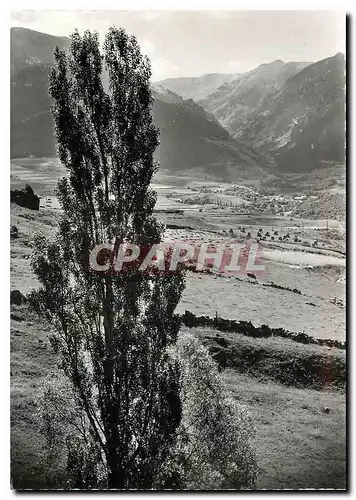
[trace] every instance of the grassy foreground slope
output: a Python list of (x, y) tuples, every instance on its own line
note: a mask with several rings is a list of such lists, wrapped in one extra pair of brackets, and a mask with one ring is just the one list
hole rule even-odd
[[(222, 374), (232, 396), (248, 407), (255, 419), (256, 427), (255, 444), (260, 472), (257, 485), (258, 489), (303, 488), (345, 488), (346, 465), (345, 408), (345, 393), (340, 390), (324, 390), (320, 391), (304, 388), (286, 387), (267, 378), (263, 379), (227, 368)], [(14, 488), (45, 488), (46, 484), (43, 475), (45, 465), (40, 461), (41, 437), (38, 432), (36, 397), (45, 379), (57, 370), (57, 361), (48, 342), (49, 327), (28, 310), (27, 306), (11, 306), (11, 441), (12, 483)], [(294, 343), (298, 351), (300, 346)]]
[[(323, 391), (285, 387), (269, 381), (261, 382), (252, 377), (238, 374), (233, 370), (226, 370), (224, 374), (224, 379), (233, 397), (247, 406), (255, 419), (256, 429), (255, 443), (260, 471), (257, 485), (259, 489), (278, 489), (321, 488), (344, 489), (346, 485), (346, 441), (345, 430), (346, 426), (345, 395), (339, 392)], [(330, 409), (329, 414), (324, 411), (325, 407)]]

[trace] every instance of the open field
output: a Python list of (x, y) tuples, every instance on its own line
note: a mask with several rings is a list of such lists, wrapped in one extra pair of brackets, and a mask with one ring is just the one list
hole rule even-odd
[[(255, 240), (258, 229), (278, 235), (259, 242), (263, 251), (265, 271), (259, 275), (258, 282), (247, 280), (243, 281), (223, 276), (202, 276), (188, 272), (186, 289), (179, 307), (179, 313), (187, 309), (197, 314), (220, 315), (227, 318), (251, 320), (256, 326), (265, 323), (272, 327), (281, 327), (294, 331), (302, 331), (315, 336), (345, 340), (345, 309), (341, 306), (345, 301), (345, 256), (344, 228), (339, 221), (323, 221), (300, 219), (264, 214), (250, 214), (238, 214), (229, 209), (211, 205), (201, 205), (200, 209), (174, 201), (178, 194), (191, 189), (218, 193), (222, 190), (241, 192), (244, 197), (254, 192), (252, 188), (237, 187), (232, 188), (213, 181), (183, 178), (159, 172), (156, 177), (154, 186), (158, 192), (157, 217), (169, 226), (178, 227), (182, 229), (166, 229), (165, 238), (214, 245), (243, 242), (248, 231)], [(53, 189), (58, 178), (66, 173), (57, 159), (45, 159), (28, 158), (14, 161), (11, 165), (11, 186), (18, 188), (28, 181), (42, 197), (40, 211), (36, 213), (12, 206), (11, 223), (19, 228), (19, 237), (11, 243), (11, 286), (27, 292), (37, 284), (30, 268), (31, 241), (36, 230), (40, 230), (47, 234), (52, 232), (59, 214), (55, 207)], [(291, 291), (264, 287), (269, 282), (288, 288), (297, 288), (302, 294), (291, 297)], [(182, 213), (163, 213), (161, 207), (174, 211), (179, 204)], [(327, 224), (329, 231), (320, 231)], [(283, 237), (291, 235), (291, 241)]]
[[(289, 291), (266, 287), (254, 281), (247, 281), (242, 282), (233, 278), (207, 276), (202, 277), (193, 272), (187, 279), (187, 286), (180, 303), (177, 308), (177, 312), (182, 312), (189, 310), (198, 315), (216, 316), (215, 314), (225, 318), (251, 321), (255, 326), (266, 324), (271, 327), (277, 328), (281, 327), (291, 331), (302, 332), (320, 338), (332, 338), (343, 341), (345, 340), (345, 309), (331, 302), (327, 299), (314, 296), (303, 296)], [(297, 273), (292, 268), (290, 282), (296, 284)], [(328, 281), (324, 278), (324, 282)]]
[[(316, 338), (329, 338), (344, 342), (346, 338), (345, 283), (345, 228), (343, 219), (318, 219), (254, 212), (255, 200), (244, 200), (249, 212), (239, 213), (242, 200), (239, 187), (234, 195), (218, 191), (230, 192), (231, 186), (209, 180), (175, 176), (160, 172), (156, 177), (154, 186), (158, 193), (157, 217), (168, 226), (165, 233), (166, 239), (218, 245), (245, 242), (248, 231), (255, 242), (259, 228), (271, 235), (260, 243), (264, 257), (265, 271), (252, 280), (243, 272), (237, 276), (186, 272), (186, 288), (176, 312), (183, 313), (187, 310), (199, 315), (249, 321), (255, 326), (267, 325), (271, 328), (282, 328), (294, 332), (303, 332)], [(232, 396), (247, 406), (255, 418), (257, 432), (255, 442), (259, 467), (258, 488), (274, 489), (283, 488), (345, 488), (346, 460), (345, 383), (317, 384), (318, 380), (330, 381), (330, 372), (319, 370), (308, 387), (296, 379), (294, 385), (284, 383), (282, 367), (274, 377), (272, 369), (295, 360), (302, 365), (312, 358), (317, 366), (338, 366), (333, 376), (344, 378), (345, 351), (321, 346), (305, 345), (282, 338), (257, 339), (218, 332), (228, 342), (227, 365), (222, 374)], [(13, 486), (20, 488), (46, 487), (42, 480), (38, 480), (43, 467), (39, 460), (41, 440), (36, 419), (36, 395), (46, 377), (57, 369), (57, 362), (48, 342), (49, 327), (35, 316), (26, 306), (11, 306), (11, 437)], [(53, 192), (57, 179), (66, 172), (56, 159), (27, 158), (11, 162), (11, 189), (21, 189), (27, 181), (42, 198), (39, 212), (11, 204), (11, 224), (18, 228), (18, 237), (11, 240), (11, 290), (18, 289), (25, 293), (39, 285), (30, 267), (33, 236), (38, 231), (52, 235), (60, 212)], [(262, 360), (242, 369), (238, 351), (258, 353)], [(209, 345), (217, 331), (191, 328), (190, 332)], [(197, 195), (202, 199), (209, 194), (209, 203), (188, 203), (185, 198)], [(219, 206), (213, 203), (220, 199), (226, 204), (235, 201), (238, 206)], [(278, 240), (290, 233), (290, 240)], [(214, 193), (203, 193), (207, 190), (218, 190)]]
[[(268, 381), (261, 382), (252, 377), (238, 374), (233, 370), (226, 370), (222, 375), (232, 395), (249, 409), (255, 420), (256, 429), (255, 446), (258, 456), (259, 472), (257, 485), (259, 489), (269, 489), (330, 488), (344, 489), (346, 485), (346, 406), (345, 395), (339, 392), (292, 388)], [(330, 409), (329, 413), (324, 412), (326, 407)]]
[(54, 158), (21, 158), (23, 159), (11, 160), (11, 189), (17, 189), (22, 188), (25, 183), (30, 183), (33, 188), (34, 192), (40, 196), (53, 196), (53, 191), (59, 178), (66, 175), (66, 171), (58, 159)]
[(37, 409), (36, 401), (37, 395), (45, 379), (57, 370), (57, 361), (48, 341), (48, 326), (41, 322), (35, 314), (29, 312), (26, 306), (11, 306), (11, 446), (12, 484), (14, 488), (42, 488), (46, 486), (41, 478), (42, 466), (40, 462), (41, 437), (38, 432)]
[[(187, 285), (177, 311), (183, 313), (186, 309), (198, 314), (213, 316), (217, 313), (226, 318), (252, 321), (255, 326), (267, 324), (271, 327), (281, 327), (293, 331), (301, 331), (320, 338), (333, 338), (344, 341), (346, 320), (344, 308), (331, 301), (335, 299), (345, 302), (345, 284), (337, 282), (345, 273), (344, 262), (336, 267), (321, 266), (314, 268), (290, 266), (280, 262), (266, 261), (265, 271), (258, 281), (236, 277), (204, 275), (189, 272), (187, 276)], [(11, 224), (19, 228), (19, 237), (11, 242), (11, 288), (27, 292), (38, 285), (30, 266), (30, 260), (32, 240), (36, 231), (41, 231), (48, 235), (53, 232), (57, 213), (43, 210), (34, 213), (13, 204), (11, 216)], [(298, 287), (302, 294), (293, 294), (291, 291), (262, 286), (271, 282), (290, 288)], [(173, 230), (169, 230), (168, 238), (174, 236)], [(205, 234), (201, 241), (209, 241)], [(176, 235), (180, 240), (180, 233)], [(277, 309), (274, 304), (279, 304)]]

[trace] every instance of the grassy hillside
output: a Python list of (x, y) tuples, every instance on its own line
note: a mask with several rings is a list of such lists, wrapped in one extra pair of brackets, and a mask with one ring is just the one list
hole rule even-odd
[[(345, 417), (345, 394), (341, 391), (301, 389), (276, 383), (268, 377), (261, 378), (252, 372), (242, 374), (233, 369), (227, 369), (221, 373), (232, 396), (249, 409), (255, 420), (256, 430), (255, 445), (259, 469), (257, 489), (345, 488), (346, 462)], [(48, 343), (49, 328), (24, 306), (11, 306), (11, 441), (12, 483), (14, 488), (46, 488), (45, 470), (47, 465), (41, 461), (42, 438), (38, 432), (37, 407), (36, 398), (45, 379), (57, 370), (57, 361)], [(293, 346), (282, 340), (277, 348), (290, 356), (299, 350), (294, 342)], [(266, 343), (272, 348), (271, 341), (267, 338)], [(253, 347), (255, 340), (248, 339)], [(201, 335), (192, 329), (191, 333)]]
[[(256, 448), (259, 470), (257, 487), (270, 489), (287, 488), (345, 488), (346, 467), (345, 384), (345, 350), (310, 344), (306, 345), (284, 338), (253, 338), (234, 333), (226, 333), (210, 328), (181, 328), (199, 338), (207, 347), (220, 365), (223, 378), (232, 396), (247, 406), (255, 419), (256, 435), (254, 442)], [(345, 269), (331, 268), (299, 269), (272, 263), (268, 279), (253, 280), (243, 277), (228, 278), (194, 273), (187, 274), (187, 286), (177, 312), (187, 309), (214, 317), (216, 311), (223, 316), (279, 327), (302, 330), (305, 324), (306, 333), (318, 336), (345, 340), (345, 309), (332, 301), (333, 296), (343, 297), (346, 285), (336, 282)], [(27, 305), (17, 306), (11, 305), (11, 441), (12, 483), (15, 488), (44, 488), (48, 485), (45, 472), (48, 468), (41, 458), (42, 439), (37, 418), (37, 396), (46, 378), (57, 371), (57, 360), (48, 342), (51, 327), (30, 311)], [(58, 216), (58, 211), (41, 206), (39, 213), (12, 204), (11, 211), (11, 225), (16, 225), (19, 232), (17, 238), (11, 240), (11, 289), (18, 289), (26, 293), (38, 285), (30, 267), (30, 260), (33, 236), (36, 231), (53, 234)], [(56, 177), (57, 163), (42, 162), (39, 167), (33, 160), (28, 160), (29, 168), (17, 166), (16, 175), (25, 177), (32, 175), (47, 195)], [(191, 213), (189, 223), (200, 228), (189, 231), (208, 243), (221, 236), (201, 230), (200, 215)], [(166, 237), (187, 238), (188, 230), (169, 230)], [(218, 224), (219, 216), (214, 216), (209, 224)], [(301, 294), (290, 291), (297, 286)], [(271, 278), (278, 287), (269, 286)]]

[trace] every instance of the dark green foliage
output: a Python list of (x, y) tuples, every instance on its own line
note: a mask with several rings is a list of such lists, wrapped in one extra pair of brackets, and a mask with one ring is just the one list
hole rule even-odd
[[(56, 65), (50, 76), (50, 86), (59, 156), (69, 175), (58, 182), (57, 194), (63, 213), (56, 237), (50, 241), (42, 236), (35, 237), (33, 268), (42, 286), (32, 297), (32, 304), (57, 330), (51, 341), (61, 360), (61, 367), (73, 385), (78, 410), (84, 415), (94, 445), (100, 448), (107, 473), (107, 486), (111, 488), (151, 488), (175, 438), (176, 429), (180, 422), (179, 373), (170, 363), (166, 351), (176, 340), (180, 324), (173, 314), (184, 287), (183, 276), (156, 276), (135, 271), (116, 276), (106, 273), (99, 276), (89, 268), (89, 254), (96, 244), (113, 242), (112, 259), (120, 243), (150, 244), (161, 241), (162, 227), (152, 215), (157, 194), (148, 188), (157, 166), (152, 157), (158, 142), (158, 131), (152, 124), (151, 110), (152, 100), (149, 81), (151, 75), (149, 61), (141, 56), (138, 42), (122, 29), (111, 28), (106, 35), (103, 56), (100, 51), (98, 34), (87, 32), (81, 37), (76, 31), (72, 36), (69, 54), (57, 48), (55, 52)], [(75, 461), (71, 454), (68, 464), (76, 485), (85, 488), (88, 481), (72, 467)], [(104, 67), (109, 79), (109, 91), (105, 91), (102, 82)], [(78, 451), (82, 449), (73, 435)]]

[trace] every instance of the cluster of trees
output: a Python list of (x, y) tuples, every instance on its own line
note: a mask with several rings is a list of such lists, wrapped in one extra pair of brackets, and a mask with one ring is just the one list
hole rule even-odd
[[(31, 294), (31, 303), (37, 312), (45, 316), (53, 327), (51, 343), (58, 355), (62, 375), (45, 385), (40, 401), (41, 426), (45, 437), (44, 458), (49, 487), (121, 489), (253, 488), (256, 477), (256, 461), (250, 442), (253, 431), (251, 420), (247, 411), (228, 398), (215, 365), (204, 348), (194, 338), (178, 336), (181, 320), (173, 313), (184, 289), (184, 275), (143, 274), (134, 269), (123, 275), (97, 274), (88, 266), (88, 256), (94, 246), (111, 241), (113, 251), (104, 258), (114, 259), (117, 248), (123, 241), (141, 245), (158, 243), (163, 238), (163, 226), (152, 216), (157, 194), (149, 188), (157, 167), (152, 156), (159, 142), (158, 133), (151, 120), (150, 61), (141, 55), (137, 40), (122, 29), (112, 28), (107, 33), (102, 54), (97, 33), (85, 32), (82, 37), (76, 32), (72, 35), (69, 53), (55, 49), (55, 66), (51, 72), (49, 91), (52, 99), (59, 158), (68, 171), (68, 176), (59, 181), (56, 193), (63, 211), (56, 236), (50, 240), (39, 234), (35, 239), (32, 266), (42, 286)], [(103, 87), (103, 74), (108, 78), (108, 90)]]

